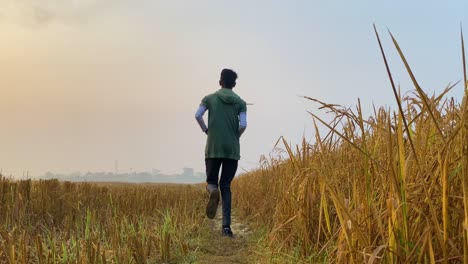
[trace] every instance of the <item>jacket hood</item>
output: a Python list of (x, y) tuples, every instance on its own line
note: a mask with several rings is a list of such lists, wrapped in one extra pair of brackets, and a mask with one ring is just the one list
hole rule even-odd
[(234, 104), (240, 101), (240, 97), (236, 94), (230, 89), (224, 88), (223, 88), (214, 93), (225, 103), (228, 104)]

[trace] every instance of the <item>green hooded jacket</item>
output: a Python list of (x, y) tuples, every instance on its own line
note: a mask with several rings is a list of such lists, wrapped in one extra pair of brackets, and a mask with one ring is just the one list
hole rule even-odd
[(222, 88), (216, 92), (205, 97), (203, 99), (201, 104), (208, 109), (208, 136), (205, 151), (205, 158), (225, 158), (239, 160), (240, 158), (240, 147), (239, 140), (240, 136), (239, 129), (239, 113), (247, 111), (246, 102), (242, 99), (230, 89)]

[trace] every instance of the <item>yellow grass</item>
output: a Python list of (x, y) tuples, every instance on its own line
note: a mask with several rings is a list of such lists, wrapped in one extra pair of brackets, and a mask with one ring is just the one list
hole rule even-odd
[[(247, 251), (256, 252), (259, 263), (308, 263), (327, 262), (350, 263), (468, 263), (468, 95), (463, 36), (461, 34), (463, 69), (463, 99), (461, 103), (445, 95), (456, 85), (449, 85), (440, 95), (428, 96), (419, 85), (396, 39), (391, 35), (392, 41), (416, 89), (407, 96), (402, 96), (396, 87), (378, 33), (375, 29), (377, 39), (397, 106), (397, 111), (383, 108), (374, 109), (372, 117), (364, 118), (360, 100), (354, 110), (326, 103), (310, 97), (305, 97), (335, 116), (328, 124), (316, 113), (311, 113), (316, 132), (314, 144), (304, 141), (295, 147), (289, 145), (283, 137), (276, 144), (280, 153), (269, 158), (262, 157), (262, 168), (245, 174), (233, 182), (233, 203), (239, 217), (250, 220), (257, 232), (258, 247)], [(13, 181), (0, 176), (0, 263), (181, 263), (192, 260), (191, 255), (196, 249), (195, 239), (202, 225), (206, 194), (199, 185), (151, 185), (71, 183), (54, 180), (41, 181)], [(325, 135), (320, 134), (319, 125), (329, 130)]]
[(458, 103), (452, 98), (446, 98), (446, 93), (455, 86), (449, 85), (440, 95), (428, 96), (419, 85), (396, 39), (392, 36), (392, 40), (414, 84), (415, 91), (403, 98), (396, 89), (385, 54), (376, 30), (378, 40), (398, 107), (396, 112), (383, 108), (376, 109), (372, 117), (364, 119), (359, 101), (355, 110), (329, 104), (307, 97), (335, 116), (333, 121), (327, 124), (316, 113), (311, 113), (314, 124), (319, 123), (330, 131), (325, 135), (320, 135), (316, 128), (316, 142), (293, 147), (283, 141), (286, 157), (279, 155), (263, 160), (263, 168), (246, 174), (234, 182), (235, 204), (239, 215), (266, 229), (264, 249), (258, 257), (265, 263), (334, 262), (345, 263), (401, 263), (468, 262), (468, 117), (466, 72), (464, 76), (463, 102)]
[(192, 240), (203, 220), (204, 193), (201, 186), (175, 185), (96, 184), (61, 182), (56, 180), (24, 181), (13, 181), (0, 177), (0, 262), (18, 263), (179, 263), (189, 257), (195, 246)]

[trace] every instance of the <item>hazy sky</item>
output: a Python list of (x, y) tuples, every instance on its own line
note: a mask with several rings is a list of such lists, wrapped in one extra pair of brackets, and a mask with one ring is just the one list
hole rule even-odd
[[(236, 70), (240, 76), (235, 92), (254, 105), (248, 108), (248, 128), (241, 140), (241, 167), (247, 169), (255, 167), (261, 154), (269, 154), (278, 138), (284, 136), (293, 143), (298, 143), (302, 136), (313, 138), (312, 122), (306, 111), (323, 114), (317, 110), (317, 106), (299, 97), (304, 94), (328, 102), (352, 106), (360, 97), (366, 113), (371, 113), (372, 104), (393, 106), (393, 98), (372, 26), (374, 21), (380, 29), (395, 77), (404, 92), (412, 88), (385, 30), (387, 26), (397, 37), (420, 83), (426, 91), (439, 91), (449, 83), (462, 79), (459, 32), (461, 23), (468, 24), (468, 1), (330, 1), (168, 1), (146, 0), (0, 0), (0, 167), (4, 174), (19, 176), (27, 169), (34, 176), (49, 170), (54, 172), (93, 171), (114, 171), (114, 161), (119, 160), (119, 171), (159, 169), (168, 173), (178, 172), (184, 167), (192, 167), (199, 171), (204, 171), (204, 145), (206, 139), (193, 117), (202, 97), (217, 90), (220, 69), (227, 67)], [(459, 85), (451, 95), (460, 96), (462, 89)]]

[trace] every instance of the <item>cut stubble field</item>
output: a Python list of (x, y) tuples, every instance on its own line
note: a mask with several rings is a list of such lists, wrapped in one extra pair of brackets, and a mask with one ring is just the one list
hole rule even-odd
[(0, 263), (251, 263), (249, 247), (251, 231), (233, 216), (234, 223), (232, 227), (237, 236), (233, 239), (221, 236), (221, 209), (213, 221), (204, 216), (207, 193), (202, 185), (156, 184), (95, 183), (81, 183), (61, 182), (57, 180), (16, 181), (0, 176)]
[(16, 181), (0, 177), (0, 261), (13, 263), (176, 263), (190, 257), (194, 249), (197, 231), (201, 228), (203, 221), (204, 192), (200, 186), (178, 185), (99, 184), (60, 182), (58, 180)]

